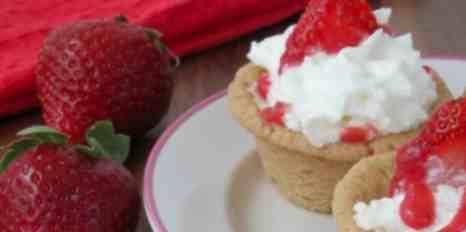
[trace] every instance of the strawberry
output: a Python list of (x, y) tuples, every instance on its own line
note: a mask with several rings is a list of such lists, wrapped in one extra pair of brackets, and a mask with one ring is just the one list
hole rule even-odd
[[(460, 144), (466, 141), (466, 98), (460, 98), (455, 100), (448, 102), (443, 105), (434, 113), (426, 124), (418, 138), (420, 140), (427, 146), (438, 150), (442, 156), (449, 154), (448, 150), (453, 149), (458, 150), (455, 152), (460, 152), (454, 144)], [(466, 147), (460, 146), (463, 153), (466, 157)]]
[(118, 131), (133, 135), (140, 135), (155, 125), (165, 113), (169, 105), (174, 83), (171, 75), (173, 68), (171, 64), (172, 54), (159, 40), (159, 34), (154, 31), (128, 23), (122, 16), (115, 20), (83, 21), (65, 25), (56, 29), (48, 35), (41, 50), (36, 71), (36, 78), (38, 93), (43, 109), (43, 118), (47, 125), (67, 134), (73, 142), (82, 142), (87, 128), (97, 121), (102, 120), (111, 120), (114, 124)]
[(396, 159), (398, 173), (404, 178), (417, 179), (424, 177), (426, 174), (423, 168), (429, 158), (434, 157), (441, 159), (442, 163), (453, 168), (457, 168), (466, 169), (466, 142), (466, 98), (460, 98), (443, 104), (431, 117), (425, 124), (423, 129), (416, 138), (399, 149)]
[(132, 230), (138, 215), (139, 207), (139, 200), (136, 182), (130, 172), (121, 165), (127, 156), (129, 149), (129, 137), (121, 135), (115, 135), (111, 122), (99, 122), (86, 134), (90, 146), (68, 144), (65, 136), (52, 129), (44, 127), (37, 127), (24, 130), (18, 134), (24, 137), (7, 148), (0, 163), (0, 224), (1, 232), (34, 231), (61, 232), (126, 232)]
[(301, 64), (305, 57), (321, 51), (330, 54), (336, 53), (343, 48), (357, 45), (375, 31), (378, 27), (376, 19), (372, 12), (370, 7), (365, 0), (310, 0), (306, 9), (286, 43), (286, 49), (281, 58), (280, 72), (284, 71), (284, 68), (294, 66)]
[[(390, 187), (390, 194), (392, 195), (400, 191), (405, 192), (406, 196), (403, 201), (400, 210), (401, 217), (406, 224), (415, 229), (420, 230), (431, 225), (435, 219), (435, 213), (432, 189), (434, 189), (440, 184), (447, 184), (451, 186), (461, 187), (466, 185), (463, 176), (466, 171), (466, 98), (460, 98), (446, 103), (437, 110), (425, 124), (423, 129), (416, 138), (399, 149), (396, 158), (396, 171)], [(458, 214), (454, 218), (453, 223), (440, 231), (463, 231), (466, 226), (466, 221), (464, 215), (466, 215), (466, 202), (463, 201)], [(434, 169), (435, 176), (430, 175), (428, 179), (429, 170)], [(430, 68), (425, 70), (430, 73)], [(466, 193), (463, 198), (466, 198)]]
[[(426, 176), (425, 166), (429, 159), (436, 158), (442, 162), (443, 168), (466, 170), (466, 142), (466, 98), (460, 98), (443, 104), (431, 117), (425, 124), (423, 129), (415, 139), (406, 144), (398, 150), (396, 160), (399, 179), (410, 179), (417, 180)], [(441, 165), (431, 162), (430, 166), (435, 165), (432, 168), (440, 167)], [(401, 187), (396, 185), (393, 188)]]

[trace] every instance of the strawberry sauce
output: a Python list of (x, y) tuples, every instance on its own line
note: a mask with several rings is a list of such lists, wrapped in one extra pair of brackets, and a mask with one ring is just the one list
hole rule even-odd
[(433, 222), (435, 218), (434, 203), (434, 198), (432, 192), (427, 184), (421, 181), (414, 181), (406, 183), (406, 195), (401, 205), (400, 212), (401, 217), (403, 221), (411, 227), (415, 229), (421, 229), (430, 226)]
[[(284, 116), (288, 108), (286, 104), (281, 102), (277, 102), (274, 106), (265, 108), (259, 111), (259, 116), (266, 122), (271, 124), (275, 124), (281, 126), (285, 126), (284, 120)], [(262, 100), (267, 100), (271, 84), (270, 75), (266, 72), (262, 72), (257, 80), (256, 85), (256, 91)]]
[(342, 129), (340, 133), (340, 139), (342, 142), (349, 143), (359, 143), (366, 142), (371, 140), (376, 136), (378, 132), (376, 128), (370, 125), (365, 125), (367, 126), (353, 127), (347, 127)]
[[(444, 104), (437, 112), (435, 112), (432, 116), (416, 139), (410, 142), (399, 149), (396, 158), (396, 170), (390, 188), (390, 195), (392, 196), (402, 191), (406, 194), (400, 208), (400, 215), (405, 224), (416, 230), (424, 229), (430, 226), (434, 223), (436, 217), (435, 212), (435, 201), (432, 189), (434, 189), (440, 184), (446, 184), (451, 186), (460, 187), (465, 186), (464, 182), (458, 184), (449, 174), (453, 172), (463, 172), (466, 168), (466, 99), (462, 98)], [(440, 232), (462, 232), (466, 231), (466, 194), (465, 192), (459, 211), (452, 221)], [(428, 174), (431, 169), (435, 171), (436, 175), (434, 176)], [(432, 162), (432, 160), (437, 160), (440, 162)]]
[(257, 81), (257, 92), (262, 99), (262, 100), (266, 100), (268, 95), (271, 84), (271, 81), (268, 73), (266, 72), (262, 72), (264, 73), (261, 73)]
[(266, 122), (271, 124), (275, 124), (281, 126), (285, 126), (284, 120), (283, 118), (286, 112), (288, 107), (286, 104), (280, 102), (271, 107), (269, 107), (265, 108), (259, 112), (260, 117)]

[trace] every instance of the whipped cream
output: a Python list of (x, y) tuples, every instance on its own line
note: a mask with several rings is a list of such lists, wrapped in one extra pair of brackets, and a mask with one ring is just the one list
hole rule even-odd
[[(357, 46), (344, 48), (337, 54), (330, 55), (323, 52), (318, 53), (306, 58), (300, 66), (287, 68), (279, 77), (278, 73), (281, 55), (285, 52), (287, 39), (293, 30), (293, 25), (282, 34), (270, 37), (260, 42), (253, 42), (247, 58), (252, 62), (267, 69), (272, 82), (267, 99), (259, 104), (260, 107), (272, 107), (278, 102), (284, 102), (291, 106), (284, 118), (285, 125), (290, 129), (302, 132), (314, 146), (319, 146), (340, 141), (340, 131), (344, 128), (350, 126), (360, 126), (370, 124), (377, 129), (380, 134), (396, 133), (415, 128), (427, 118), (429, 109), (437, 96), (434, 83), (422, 68), (420, 53), (413, 48), (412, 39), (410, 34), (397, 37), (393, 37), (387, 34), (381, 29), (376, 31), (364, 41)], [(380, 25), (386, 24), (391, 13), (390, 9), (382, 9), (374, 12)]]
[[(400, 216), (400, 207), (405, 195), (404, 193), (399, 193), (391, 198), (384, 198), (372, 201), (368, 204), (360, 202), (354, 205), (355, 214), (354, 218), (358, 226), (367, 231), (373, 230), (380, 232), (412, 232), (419, 231), (410, 227), (404, 223)], [(436, 218), (433, 225), (421, 230), (419, 232), (437, 232), (449, 224), (457, 213), (460, 207), (463, 193), (463, 188), (457, 188), (447, 185), (439, 185), (434, 193), (435, 209)]]

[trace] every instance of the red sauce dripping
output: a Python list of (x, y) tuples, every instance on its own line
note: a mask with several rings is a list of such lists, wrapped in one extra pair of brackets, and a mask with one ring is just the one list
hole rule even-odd
[(287, 112), (288, 106), (284, 103), (278, 102), (278, 103), (273, 106), (274, 107), (269, 107), (265, 108), (259, 112), (260, 117), (266, 122), (272, 124), (283, 126), (285, 125), (284, 122), (283, 118), (286, 112)]
[[(285, 103), (279, 102), (272, 107), (267, 107), (259, 111), (259, 116), (266, 122), (271, 124), (275, 124), (281, 126), (285, 126), (284, 120), (284, 116), (287, 111), (288, 107)], [(266, 72), (262, 72), (257, 80), (256, 90), (260, 98), (266, 100), (270, 90), (271, 82), (269, 74)]]
[(262, 72), (264, 73), (261, 73), (257, 81), (257, 92), (262, 99), (265, 100), (266, 100), (268, 95), (271, 84), (271, 81), (268, 73), (266, 72)]
[(396, 161), (396, 171), (395, 176), (392, 180), (390, 192), (392, 196), (400, 190), (406, 194), (400, 208), (400, 215), (404, 223), (411, 227), (411, 228), (419, 230), (432, 225), (435, 219), (434, 198), (432, 191), (425, 181), (427, 171), (424, 164), (427, 159), (427, 153), (423, 150), (425, 149), (418, 140), (414, 140), (398, 150)]
[(411, 181), (406, 183), (406, 193), (405, 198), (402, 203), (400, 209), (400, 215), (402, 219), (406, 224), (415, 229), (422, 229), (431, 225), (435, 219), (434, 202), (434, 198), (432, 192), (427, 184), (422, 181), (414, 182), (416, 181)]
[[(431, 149), (427, 153), (412, 151), (419, 148), (413, 148), (405, 147), (399, 150), (396, 161), (397, 169), (391, 185), (390, 194), (392, 196), (399, 191), (405, 192), (405, 198), (402, 203), (400, 209), (400, 215), (405, 224), (415, 229), (419, 230), (432, 225), (436, 217), (434, 208), (435, 204), (433, 194), (431, 189), (442, 183), (441, 181), (431, 185), (426, 184), (426, 176), (427, 170), (426, 165), (427, 159), (435, 156), (439, 158), (447, 165), (454, 168), (462, 168), (466, 169), (466, 165), (464, 165), (464, 159), (466, 156), (466, 146), (454, 146), (457, 144), (448, 144), (446, 152), (444, 147)], [(466, 231), (466, 192), (462, 200), (462, 205), (459, 211), (451, 223), (440, 232), (462, 232)], [(454, 186), (454, 183), (448, 183), (448, 179), (442, 179), (443, 183)], [(465, 140), (461, 138), (461, 144), (465, 144)]]
[[(400, 148), (397, 153), (396, 160), (396, 170), (390, 186), (390, 195), (392, 196), (399, 192), (403, 192), (406, 194), (400, 208), (400, 215), (404, 223), (416, 230), (420, 230), (432, 225), (435, 220), (435, 201), (432, 190), (436, 188), (439, 184), (447, 184), (451, 186), (458, 187), (465, 185), (464, 181), (458, 183), (451, 175), (456, 172), (466, 170), (466, 98), (462, 98), (447, 103), (434, 113), (417, 138)], [(462, 232), (466, 231), (466, 192), (463, 196), (460, 208), (457, 214), (448, 226), (441, 230), (441, 232)], [(429, 177), (429, 184), (426, 177), (430, 168), (434, 168), (438, 171), (435, 177)]]
[(376, 136), (378, 132), (376, 128), (370, 125), (365, 125), (367, 126), (353, 127), (347, 127), (342, 129), (340, 133), (340, 139), (342, 142), (349, 143), (357, 143), (366, 142), (371, 140)]

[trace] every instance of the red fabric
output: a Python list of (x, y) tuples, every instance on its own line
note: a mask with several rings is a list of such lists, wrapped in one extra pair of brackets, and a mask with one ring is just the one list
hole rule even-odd
[(33, 70), (36, 63), (38, 51), (48, 31), (61, 24), (81, 19), (98, 18), (105, 18), (120, 14), (124, 14), (133, 22), (157, 29), (164, 34), (164, 40), (170, 48), (180, 55), (184, 55), (214, 46), (264, 26), (273, 24), (298, 12), (304, 8), (306, 0), (149, 0), (38, 0), (32, 1), (16, 0), (0, 1), (0, 117), (18, 113), (38, 105), (34, 95), (35, 90)]

